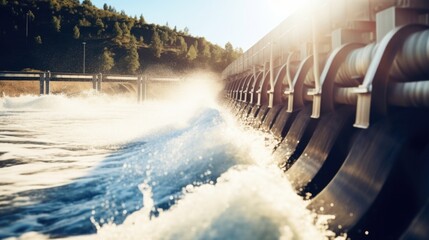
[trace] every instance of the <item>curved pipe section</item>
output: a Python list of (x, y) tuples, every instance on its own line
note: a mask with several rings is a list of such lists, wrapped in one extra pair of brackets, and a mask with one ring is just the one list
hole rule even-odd
[(356, 120), (354, 126), (360, 128), (368, 128), (370, 121), (370, 116), (371, 106), (373, 106), (375, 112), (381, 114), (387, 114), (387, 90), (389, 71), (397, 53), (405, 42), (406, 38), (412, 34), (426, 29), (426, 26), (418, 25), (407, 25), (395, 29), (388, 33), (388, 35), (381, 41), (376, 53), (369, 67), (362, 84), (356, 90), (358, 97), (356, 113)]

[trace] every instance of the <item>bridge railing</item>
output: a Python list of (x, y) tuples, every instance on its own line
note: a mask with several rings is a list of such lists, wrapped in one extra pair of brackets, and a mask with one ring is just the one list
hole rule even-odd
[(182, 78), (158, 77), (154, 77), (143, 75), (122, 75), (104, 74), (100, 73), (96, 74), (66, 73), (45, 71), (47, 72), (29, 72), (7, 71), (0, 71), (0, 80), (9, 81), (39, 81), (40, 91), (41, 96), (50, 94), (50, 82), (89, 82), (93, 84), (93, 89), (97, 92), (102, 92), (102, 82), (115, 83), (122, 83), (126, 82), (135, 84), (137, 88), (137, 98), (139, 102), (148, 98), (146, 89), (149, 82), (176, 83), (180, 83), (185, 80)]

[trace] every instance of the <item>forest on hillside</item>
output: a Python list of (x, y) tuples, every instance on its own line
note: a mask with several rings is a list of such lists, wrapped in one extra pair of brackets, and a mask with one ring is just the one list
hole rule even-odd
[(0, 70), (14, 71), (26, 69), (45, 70), (68, 72), (82, 72), (84, 60), (87, 73), (94, 72), (125, 74), (133, 74), (143, 72), (152, 66), (163, 66), (173, 70), (185, 71), (198, 68), (220, 72), (230, 63), (242, 54), (242, 49), (235, 49), (229, 42), (223, 47), (210, 43), (203, 37), (194, 37), (190, 35), (188, 29), (179, 30), (175, 27), (171, 28), (167, 25), (150, 24), (145, 21), (144, 16), (129, 16), (123, 11), (117, 11), (114, 7), (104, 4), (103, 9), (96, 8), (90, 0), (26, 0), (0, 0)]

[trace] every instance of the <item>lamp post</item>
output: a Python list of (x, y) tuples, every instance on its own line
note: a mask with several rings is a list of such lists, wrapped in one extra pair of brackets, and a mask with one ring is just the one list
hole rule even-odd
[(85, 56), (86, 58), (85, 54), (86, 56), (85, 50), (86, 52), (86, 42), (81, 43), (83, 44), (83, 72), (85, 75)]

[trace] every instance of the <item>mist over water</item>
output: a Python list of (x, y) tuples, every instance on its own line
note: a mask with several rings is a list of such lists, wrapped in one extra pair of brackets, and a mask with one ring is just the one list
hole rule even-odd
[(169, 98), (147, 101), (142, 104), (137, 103), (134, 96), (110, 96), (88, 92), (76, 97), (69, 97), (61, 95), (6, 97), (0, 98), (0, 238), (15, 237), (25, 239), (62, 238), (107, 239), (323, 239), (327, 233), (314, 224), (314, 216), (305, 208), (307, 203), (295, 193), (283, 173), (276, 165), (271, 155), (271, 149), (275, 143), (270, 136), (239, 126), (227, 112), (216, 104), (217, 91), (222, 88), (212, 81), (198, 79), (172, 91)]

